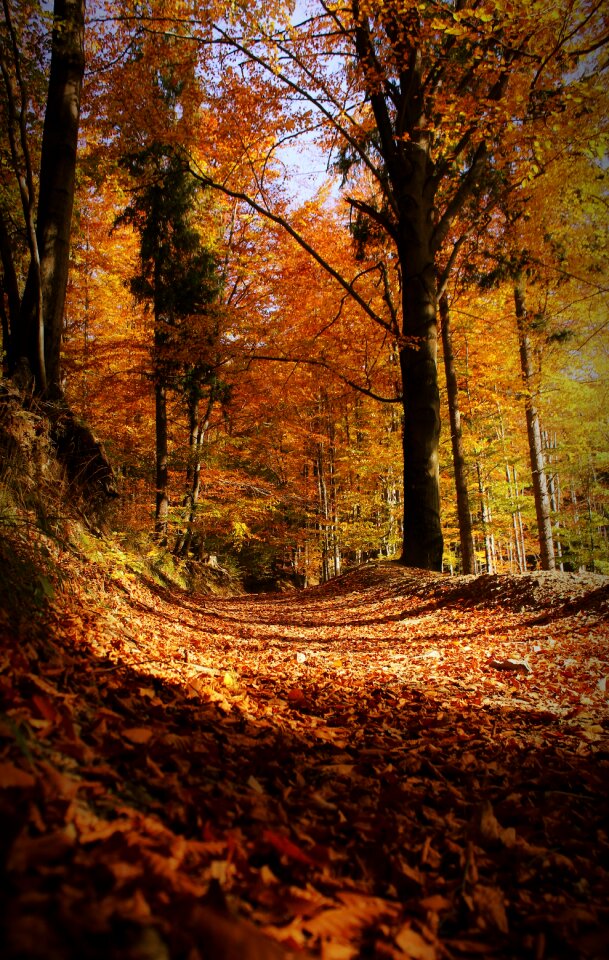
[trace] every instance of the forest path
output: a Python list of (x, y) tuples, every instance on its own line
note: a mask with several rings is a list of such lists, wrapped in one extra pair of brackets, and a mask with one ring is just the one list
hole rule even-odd
[(608, 806), (609, 712), (607, 704), (609, 584), (603, 578), (560, 576), (449, 578), (377, 563), (303, 593), (225, 599), (179, 595), (137, 578), (125, 583), (91, 579), (75, 588), (71, 603), (54, 609), (42, 635), (6, 652), (13, 724), (27, 732), (27, 750), (8, 747), (0, 763), (9, 790), (0, 791), (3, 815), (18, 837), (9, 850), (8, 956), (42, 957), (40, 943), (55, 942), (54, 957), (187, 957), (271, 960), (287, 951), (335, 960), (362, 958), (601, 957), (609, 945)]

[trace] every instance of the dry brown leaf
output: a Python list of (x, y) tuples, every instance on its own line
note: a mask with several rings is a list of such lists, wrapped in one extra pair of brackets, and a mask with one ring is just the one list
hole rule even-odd
[(340, 941), (350, 941), (364, 929), (376, 924), (382, 920), (395, 916), (398, 909), (395, 905), (380, 899), (344, 890), (337, 895), (344, 905), (328, 909), (317, 914), (303, 925), (304, 929), (314, 936), (333, 939)]
[(0, 765), (0, 788), (19, 788), (26, 789), (34, 786), (36, 782), (35, 777), (28, 772), (10, 762), (2, 762)]
[(426, 910), (430, 910), (436, 912), (440, 912), (446, 910), (451, 909), (453, 905), (451, 900), (441, 895), (437, 894), (425, 898), (419, 901), (421, 907)]
[(10, 871), (23, 872), (31, 867), (35, 868), (43, 865), (60, 861), (74, 845), (76, 840), (76, 831), (73, 823), (63, 828), (50, 832), (38, 837), (31, 837), (24, 833), (17, 837), (10, 851), (6, 867)]
[(310, 917), (319, 911), (322, 907), (331, 905), (332, 901), (318, 891), (310, 887), (303, 889), (294, 887), (290, 887), (282, 897), (285, 908), (296, 916), (305, 918)]
[(350, 944), (340, 943), (333, 941), (324, 941), (321, 946), (321, 960), (354, 960), (359, 954), (359, 948)]
[(154, 734), (153, 729), (148, 727), (133, 727), (122, 731), (124, 738), (135, 744), (145, 744), (150, 741)]
[(507, 935), (509, 929), (504, 896), (501, 890), (496, 887), (491, 887), (477, 884), (472, 893), (472, 899), (480, 921), (483, 928), (489, 927)]
[(206, 907), (196, 906), (191, 915), (191, 924), (196, 932), (198, 946), (204, 956), (214, 960), (282, 960), (286, 953), (280, 945), (264, 936), (251, 924), (246, 921), (221, 914)]
[(413, 929), (409, 924), (405, 924), (395, 937), (395, 941), (405, 955), (413, 960), (437, 960), (438, 953), (436, 947), (423, 938), (420, 933)]

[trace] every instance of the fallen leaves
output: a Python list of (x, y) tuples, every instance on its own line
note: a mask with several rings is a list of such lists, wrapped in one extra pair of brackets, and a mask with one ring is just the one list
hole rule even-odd
[[(46, 622), (5, 634), (0, 649), (0, 685), (5, 709), (0, 721), (0, 814), (6, 827), (7, 909), (2, 922), (9, 958), (85, 955), (92, 958), (270, 960), (288, 955), (336, 960), (457, 960), (469, 957), (600, 957), (609, 895), (606, 779), (609, 769), (607, 697), (602, 680), (609, 673), (606, 612), (597, 583), (590, 612), (569, 578), (568, 596), (556, 602), (563, 580), (515, 578), (448, 578), (414, 574), (388, 564), (364, 569), (298, 597), (206, 599), (205, 603), (133, 580), (127, 593), (107, 584), (97, 598), (90, 582), (75, 611), (60, 609), (58, 593)], [(526, 588), (535, 595), (528, 609)]]
[(438, 954), (435, 946), (422, 937), (419, 933), (408, 924), (405, 924), (397, 934), (395, 938), (396, 943), (404, 954), (412, 960), (436, 960)]
[(17, 788), (26, 789), (35, 785), (35, 779), (30, 773), (11, 762), (0, 763), (0, 789)]
[(137, 744), (146, 744), (152, 739), (154, 732), (152, 728), (148, 727), (132, 727), (134, 728), (124, 729), (122, 732), (123, 737), (132, 743)]

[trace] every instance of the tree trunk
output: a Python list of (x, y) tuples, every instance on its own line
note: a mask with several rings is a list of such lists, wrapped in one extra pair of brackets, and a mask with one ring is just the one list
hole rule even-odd
[(490, 574), (495, 573), (494, 547), (488, 496), (488, 491), (483, 481), (482, 470), (479, 459), (476, 462), (476, 468), (480, 501), (480, 514), (484, 540), (486, 572)]
[(215, 399), (215, 392), (212, 384), (205, 413), (201, 419), (197, 416), (198, 403), (189, 406), (189, 415), (194, 406), (195, 411), (194, 434), (192, 420), (189, 425), (191, 444), (189, 466), (187, 478), (190, 482), (190, 489), (185, 501), (185, 505), (188, 509), (187, 526), (185, 531), (178, 539), (174, 552), (178, 555), (187, 556), (193, 539), (194, 525), (201, 486), (202, 451), (209, 425)]
[(187, 405), (189, 442), (189, 453), (186, 471), (186, 481), (191, 483), (193, 474), (196, 454), (197, 450), (197, 439), (199, 431), (199, 395), (198, 390), (192, 390), (189, 395)]
[(523, 538), (523, 532), (522, 517), (518, 492), (516, 472), (514, 467), (513, 485), (509, 464), (506, 459), (506, 477), (508, 492), (510, 498), (511, 508), (512, 523), (514, 538), (514, 545), (516, 553), (518, 568), (518, 572), (523, 573), (526, 569), (526, 553)]
[(15, 370), (18, 357), (16, 351), (16, 332), (21, 304), (18, 281), (13, 258), (13, 245), (7, 229), (4, 218), (0, 213), (0, 255), (2, 262), (3, 273), (0, 294), (2, 298), (2, 330), (3, 344), (8, 374), (11, 375)]
[(475, 574), (475, 560), (472, 531), (472, 524), (467, 481), (467, 472), (463, 444), (459, 403), (458, 382), (455, 365), (448, 299), (444, 293), (439, 302), (441, 322), (441, 331), (447, 392), (457, 504), (457, 511), (460, 540), (462, 573), (467, 574)]
[[(435, 254), (441, 241), (435, 231), (437, 182), (427, 128), (425, 79), (421, 62), (416, 53), (416, 39), (412, 43), (410, 63), (400, 64), (400, 82), (388, 97), (379, 75), (377, 54), (368, 12), (354, 2), (354, 41), (357, 57), (367, 76), (368, 97), (378, 133), (378, 149), (383, 159), (386, 178), (385, 195), (392, 200), (394, 218), (389, 230), (396, 244), (402, 282), (402, 327), (398, 345), (403, 408), (404, 502), (404, 523), (401, 562), (408, 566), (442, 571), (443, 540), (440, 519), (439, 472), (438, 455), (440, 428), (440, 407), (437, 377), (437, 290)], [(389, 19), (386, 23), (388, 40), (402, 56), (404, 50)], [(396, 106), (398, 118), (394, 124), (391, 112)]]
[(551, 439), (545, 432), (543, 438), (546, 461), (552, 468), (548, 475), (548, 488), (551, 510), (556, 519), (554, 525), (555, 533), (554, 544), (558, 569), (564, 571), (564, 565), (562, 561), (562, 544), (560, 538), (560, 521), (559, 517), (561, 500), (560, 489), (560, 477), (557, 469), (554, 469), (555, 457), (555, 451), (557, 447), (556, 433)]
[(321, 582), (326, 583), (330, 578), (330, 554), (329, 531), (329, 512), (328, 493), (325, 472), (324, 444), (320, 442), (317, 444), (316, 461), (320, 520), (319, 525), (321, 548)]
[(528, 438), (540, 551), (542, 570), (555, 570), (555, 558), (552, 529), (551, 507), (544, 461), (543, 443), (539, 417), (535, 401), (535, 381), (527, 319), (524, 278), (517, 277), (514, 289), (515, 308), (519, 343), (522, 378), (525, 391), (525, 407)]
[(84, 16), (85, 0), (55, 0), (50, 75), (42, 144), (39, 193), (36, 230), (40, 269), (44, 338), (44, 366), (39, 355), (39, 327), (37, 315), (37, 281), (35, 265), (31, 263), (22, 304), (21, 326), (25, 333), (28, 359), (33, 370), (39, 391), (46, 390), (51, 398), (61, 395), (60, 353), (69, 262), (70, 233), (74, 198), (77, 146), (82, 82), (84, 71)]
[[(433, 256), (427, 245), (423, 243), (420, 229), (417, 243), (403, 242), (399, 250), (403, 281), (403, 340), (399, 351), (404, 415), (403, 436), (404, 476), (404, 521), (402, 562), (408, 566), (442, 571), (443, 540), (440, 519), (439, 469), (438, 454), (440, 430), (440, 406), (437, 374), (436, 277)], [(409, 225), (404, 224), (403, 235), (410, 235)]]
[(156, 453), (156, 492), (155, 531), (159, 536), (162, 543), (166, 542), (168, 519), (169, 500), (168, 487), (168, 442), (166, 388), (164, 381), (158, 380), (155, 387)]
[(326, 395), (325, 402), (327, 414), (326, 422), (328, 442), (328, 513), (331, 524), (329, 532), (329, 537), (331, 545), (332, 576), (338, 576), (341, 571), (341, 552), (340, 531), (338, 511), (338, 493), (336, 477), (336, 467), (335, 426), (330, 405)]

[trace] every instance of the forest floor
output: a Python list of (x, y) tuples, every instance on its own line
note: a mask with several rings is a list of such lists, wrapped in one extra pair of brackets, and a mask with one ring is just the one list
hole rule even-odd
[[(165, 589), (138, 575), (116, 580), (97, 565), (65, 555), (55, 558), (65, 569), (60, 590), (39, 577), (39, 609), (0, 613), (0, 691), (4, 705), (0, 725), (0, 798), (4, 958), (98, 960), (270, 960), (287, 956), (345, 960), (461, 960), (465, 958), (599, 958), (609, 956), (609, 581), (602, 577), (542, 574), (451, 578), (406, 570), (392, 563), (365, 566), (322, 587), (282, 595), (226, 598), (196, 596)], [(7, 574), (8, 589), (26, 573), (14, 561)]]

